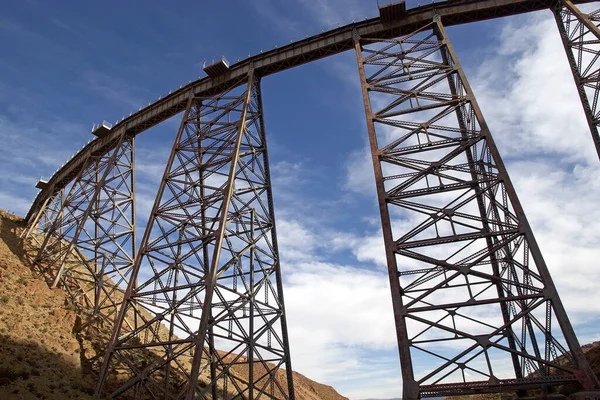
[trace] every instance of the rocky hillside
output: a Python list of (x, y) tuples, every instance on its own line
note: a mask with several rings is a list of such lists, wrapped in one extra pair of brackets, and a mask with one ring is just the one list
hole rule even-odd
[[(27, 266), (22, 241), (18, 236), (24, 224), (20, 218), (0, 210), (0, 399), (93, 399), (96, 367), (103, 354), (104, 343), (110, 334), (108, 329), (82, 329), (82, 318), (69, 303), (66, 293), (60, 289), (50, 289), (43, 280), (35, 277)], [(294, 371), (296, 398), (300, 400), (348, 400), (329, 386), (317, 383)]]
[[(600, 378), (600, 340), (583, 346), (582, 349), (595, 374)], [(511, 397), (508, 395), (504, 396), (497, 394), (480, 394), (476, 395), (471, 395), (451, 397), (446, 398), (449, 400), (500, 400)], [(578, 391), (582, 390), (580, 386), (575, 384), (571, 385), (564, 385), (558, 388), (558, 394), (568, 396)], [(555, 397), (559, 399), (559, 396)]]

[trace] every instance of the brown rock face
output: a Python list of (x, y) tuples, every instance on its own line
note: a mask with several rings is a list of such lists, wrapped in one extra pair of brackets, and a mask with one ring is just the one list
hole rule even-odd
[[(18, 237), (24, 225), (20, 218), (0, 210), (0, 399), (93, 399), (98, 367), (104, 355), (105, 345), (110, 336), (111, 327), (94, 323), (88, 316), (77, 314), (69, 302), (66, 292), (60, 289), (50, 289), (44, 281), (34, 275), (27, 265), (23, 241)], [(293, 372), (297, 400), (345, 400), (333, 387), (315, 382), (301, 374)], [(239, 371), (240, 375), (244, 375), (244, 371)]]

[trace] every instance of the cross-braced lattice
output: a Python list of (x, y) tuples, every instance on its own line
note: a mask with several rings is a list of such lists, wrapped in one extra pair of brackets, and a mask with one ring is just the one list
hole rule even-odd
[(28, 261), (33, 262), (45, 238), (45, 235), (59, 217), (60, 212), (62, 208), (62, 203), (64, 195), (64, 190), (62, 189), (49, 196), (48, 197), (38, 211), (34, 219), (23, 231), (21, 235), (22, 239), (30, 239), (34, 245), (32, 249), (35, 249), (35, 255), (32, 254), (33, 250), (26, 255), (32, 258)]
[(76, 308), (88, 313), (97, 315), (112, 322), (116, 316), (133, 263), (134, 248), (133, 161), (133, 139), (124, 135), (113, 149), (101, 155), (94, 155), (88, 159), (86, 165), (66, 190), (57, 192), (40, 211), (32, 231), (27, 235), (37, 249), (37, 254), (33, 261), (33, 267), (53, 286), (62, 285), (70, 295)]
[(487, 392), (511, 392), (537, 388), (547, 390), (550, 386), (578, 380), (587, 388), (598, 388), (598, 382), (585, 360), (491, 135), (441, 23), (437, 18), (431, 25), (398, 39), (388, 40), (356, 38), (356, 47), (381, 214), (403, 376), (403, 399)]
[[(136, 260), (133, 277), (139, 279), (138, 286), (129, 285), (101, 373), (98, 394), (142, 398), (180, 399), (263, 398), (293, 399), (293, 389), (267, 155), (259, 83), (251, 72), (245, 90), (233, 89), (211, 98), (191, 98), (179, 129)], [(122, 330), (122, 318), (135, 315), (141, 323), (135, 330)], [(112, 375), (118, 368), (120, 375)]]
[[(97, 168), (99, 156), (89, 159), (85, 167), (80, 172), (74, 182), (64, 189), (65, 195), (61, 204), (61, 208), (56, 217), (52, 222), (46, 232), (42, 243), (33, 262), (33, 269), (41, 274), (50, 285), (54, 284), (59, 276), (65, 289), (69, 292), (74, 304), (80, 309), (91, 308), (92, 304), (89, 294), (93, 292), (94, 280), (90, 272), (82, 265), (82, 261), (73, 245), (80, 224), (95, 192), (95, 172)], [(74, 271), (73, 277), (69, 274), (63, 274), (65, 269), (69, 271)]]
[[(91, 205), (89, 216), (82, 224), (75, 246), (87, 268), (93, 272), (94, 281), (93, 314), (98, 315), (112, 323), (116, 318), (132, 271), (135, 254), (135, 244), (134, 157), (134, 137), (129, 137), (115, 150), (117, 155), (104, 173), (101, 168), (96, 170), (97, 194)], [(131, 329), (135, 326), (135, 321), (128, 321)], [(110, 161), (110, 153), (105, 156)]]
[(600, 93), (600, 29), (598, 25), (600, 21), (600, 9), (586, 15), (569, 0), (559, 0), (553, 11), (558, 28), (578, 91), (597, 152), (600, 158), (600, 134), (599, 130), (600, 120), (600, 109), (598, 104)]

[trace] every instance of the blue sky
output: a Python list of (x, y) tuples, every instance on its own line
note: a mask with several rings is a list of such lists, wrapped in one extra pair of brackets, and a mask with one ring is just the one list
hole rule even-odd
[[(91, 125), (104, 119), (113, 122), (203, 74), (201, 62), (225, 56), (230, 62), (334, 27), (378, 14), (375, 0), (272, 0), (213, 2), (183, 1), (174, 5), (156, 1), (140, 3), (63, 1), (53, 3), (30, 0), (5, 4), (0, 19), (0, 186), (0, 207), (24, 215), (36, 193), (34, 185), (39, 176), (47, 178), (91, 138)], [(371, 167), (366, 151), (366, 131), (355, 58), (350, 52), (262, 79), (262, 89), (282, 259), (293, 368), (311, 378), (333, 386), (351, 399), (400, 397), (401, 384)], [(600, 296), (594, 284), (600, 276), (595, 260), (600, 257), (600, 214), (596, 202), (600, 195), (599, 165), (550, 12), (539, 13), (447, 29), (499, 146), (561, 294), (583, 343), (598, 339), (597, 327)], [(178, 116), (137, 137), (138, 223), (144, 224), (179, 122)]]

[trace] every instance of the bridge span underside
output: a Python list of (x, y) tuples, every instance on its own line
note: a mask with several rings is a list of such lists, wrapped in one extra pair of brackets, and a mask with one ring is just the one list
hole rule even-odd
[[(559, 386), (572, 383), (588, 390), (600, 390), (600, 384), (586, 361), (493, 138), (444, 27), (544, 9), (553, 12), (598, 154), (600, 150), (598, 95), (600, 44), (597, 12), (585, 14), (570, 0), (516, 0), (470, 1), (454, 0), (406, 10), (403, 4), (390, 5), (381, 16), (335, 29), (245, 60), (191, 83), (128, 117), (95, 139), (44, 183), (26, 218), (28, 227), (23, 234), (33, 249), (31, 264), (51, 285), (64, 287), (79, 310), (114, 328), (99, 374), (97, 394), (123, 398), (175, 399), (262, 398), (295, 399), (260, 86), (261, 77), (351, 49), (356, 53), (377, 190), (399, 350), (404, 399), (480, 393), (514, 393), (519, 397), (550, 392)], [(134, 136), (182, 111), (183, 115), (141, 243), (136, 245)], [(401, 219), (415, 222), (411, 229), (399, 223)]]

